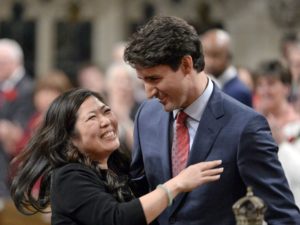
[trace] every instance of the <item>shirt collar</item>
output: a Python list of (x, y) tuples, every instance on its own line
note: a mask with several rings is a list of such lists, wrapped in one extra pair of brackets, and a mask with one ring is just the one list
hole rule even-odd
[[(206, 88), (202, 94), (190, 105), (186, 108), (184, 110), (185, 113), (191, 118), (199, 122), (201, 118), (205, 108), (208, 102), (213, 90), (213, 83), (209, 77), (208, 78), (208, 83)], [(175, 121), (177, 114), (180, 109), (175, 109), (177, 110), (173, 110), (173, 115)]]
[(233, 78), (237, 76), (237, 70), (234, 66), (230, 66), (220, 75), (221, 76), (217, 78), (218, 84), (219, 84), (221, 89), (222, 89), (227, 82)]

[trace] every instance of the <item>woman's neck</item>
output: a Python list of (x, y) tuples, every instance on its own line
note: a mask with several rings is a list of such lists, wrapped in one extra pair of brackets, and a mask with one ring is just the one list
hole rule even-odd
[(100, 169), (105, 170), (109, 169), (108, 168), (108, 166), (107, 161), (103, 162), (99, 162), (99, 165)]

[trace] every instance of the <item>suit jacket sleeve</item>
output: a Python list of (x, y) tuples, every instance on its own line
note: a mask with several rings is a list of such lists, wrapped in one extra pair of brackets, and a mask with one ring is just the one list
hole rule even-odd
[(238, 165), (241, 176), (247, 186), (253, 186), (255, 194), (264, 200), (268, 208), (266, 214), (266, 219), (269, 225), (290, 224), (300, 224), (299, 210), (294, 203), (294, 199), (289, 187), (283, 170), (277, 156), (278, 148), (273, 139), (267, 122), (264, 117), (258, 115), (249, 122), (248, 123), (242, 135), (238, 155)]
[(135, 199), (129, 202), (120, 203), (114, 199), (112, 195), (107, 192), (103, 183), (99, 176), (94, 172), (86, 168), (79, 164), (70, 164), (55, 171), (53, 178), (51, 193), (52, 221), (55, 225), (58, 220), (58, 224), (63, 224), (67, 222), (61, 221), (61, 218), (70, 218), (78, 224), (86, 225), (95, 224), (118, 225), (139, 225), (146, 224), (146, 221), (142, 207), (139, 199)]

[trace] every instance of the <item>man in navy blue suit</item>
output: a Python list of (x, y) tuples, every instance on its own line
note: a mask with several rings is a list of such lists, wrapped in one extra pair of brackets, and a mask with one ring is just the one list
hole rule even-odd
[(217, 182), (205, 185), (188, 193), (177, 196), (172, 205), (165, 210), (158, 219), (159, 224), (163, 225), (172, 224), (185, 225), (189, 224), (206, 225), (231, 225), (235, 223), (232, 206), (239, 198), (245, 195), (247, 186), (252, 186), (255, 194), (263, 199), (268, 207), (266, 214), (266, 219), (269, 225), (290, 224), (300, 224), (300, 214), (286, 180), (284, 173), (277, 157), (277, 146), (274, 141), (265, 118), (251, 109), (223, 93), (203, 71), (204, 65), (204, 60), (200, 41), (194, 28), (181, 19), (174, 17), (155, 17), (133, 35), (125, 51), (124, 60), (134, 66), (140, 79), (144, 82), (145, 90), (149, 100), (142, 104), (136, 116), (135, 125), (135, 140), (131, 173), (140, 193), (155, 189), (159, 185), (172, 177), (172, 139), (175, 131), (173, 122), (176, 118), (178, 111), (184, 111), (188, 116), (186, 123), (189, 137), (189, 152), (187, 166), (197, 162), (222, 159), (224, 170), (221, 179)]
[(238, 77), (238, 72), (236, 68), (232, 64), (232, 46), (231, 39), (229, 35), (226, 31), (219, 29), (213, 29), (205, 32), (201, 37), (201, 41), (203, 45), (205, 60), (205, 67), (204, 69), (206, 73), (212, 75), (217, 81), (219, 85), (223, 92), (243, 103), (248, 106), (252, 107), (252, 94), (250, 90)]

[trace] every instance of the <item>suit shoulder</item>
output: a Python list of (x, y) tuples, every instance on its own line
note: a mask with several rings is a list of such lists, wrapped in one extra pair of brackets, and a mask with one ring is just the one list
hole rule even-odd
[(224, 108), (225, 110), (234, 113), (242, 113), (246, 115), (258, 116), (262, 116), (261, 114), (256, 111), (252, 108), (244, 104), (237, 100), (225, 93), (221, 93), (221, 95), (223, 99), (224, 103), (223, 102)]
[(242, 92), (247, 93), (251, 93), (248, 87), (237, 77), (236, 77), (232, 79), (225, 84), (224, 89), (230, 91)]
[(156, 113), (160, 111), (164, 111), (162, 104), (156, 99), (149, 99), (151, 100), (147, 100), (143, 102), (139, 108), (138, 113), (139, 114), (146, 114), (148, 115), (150, 113)]

